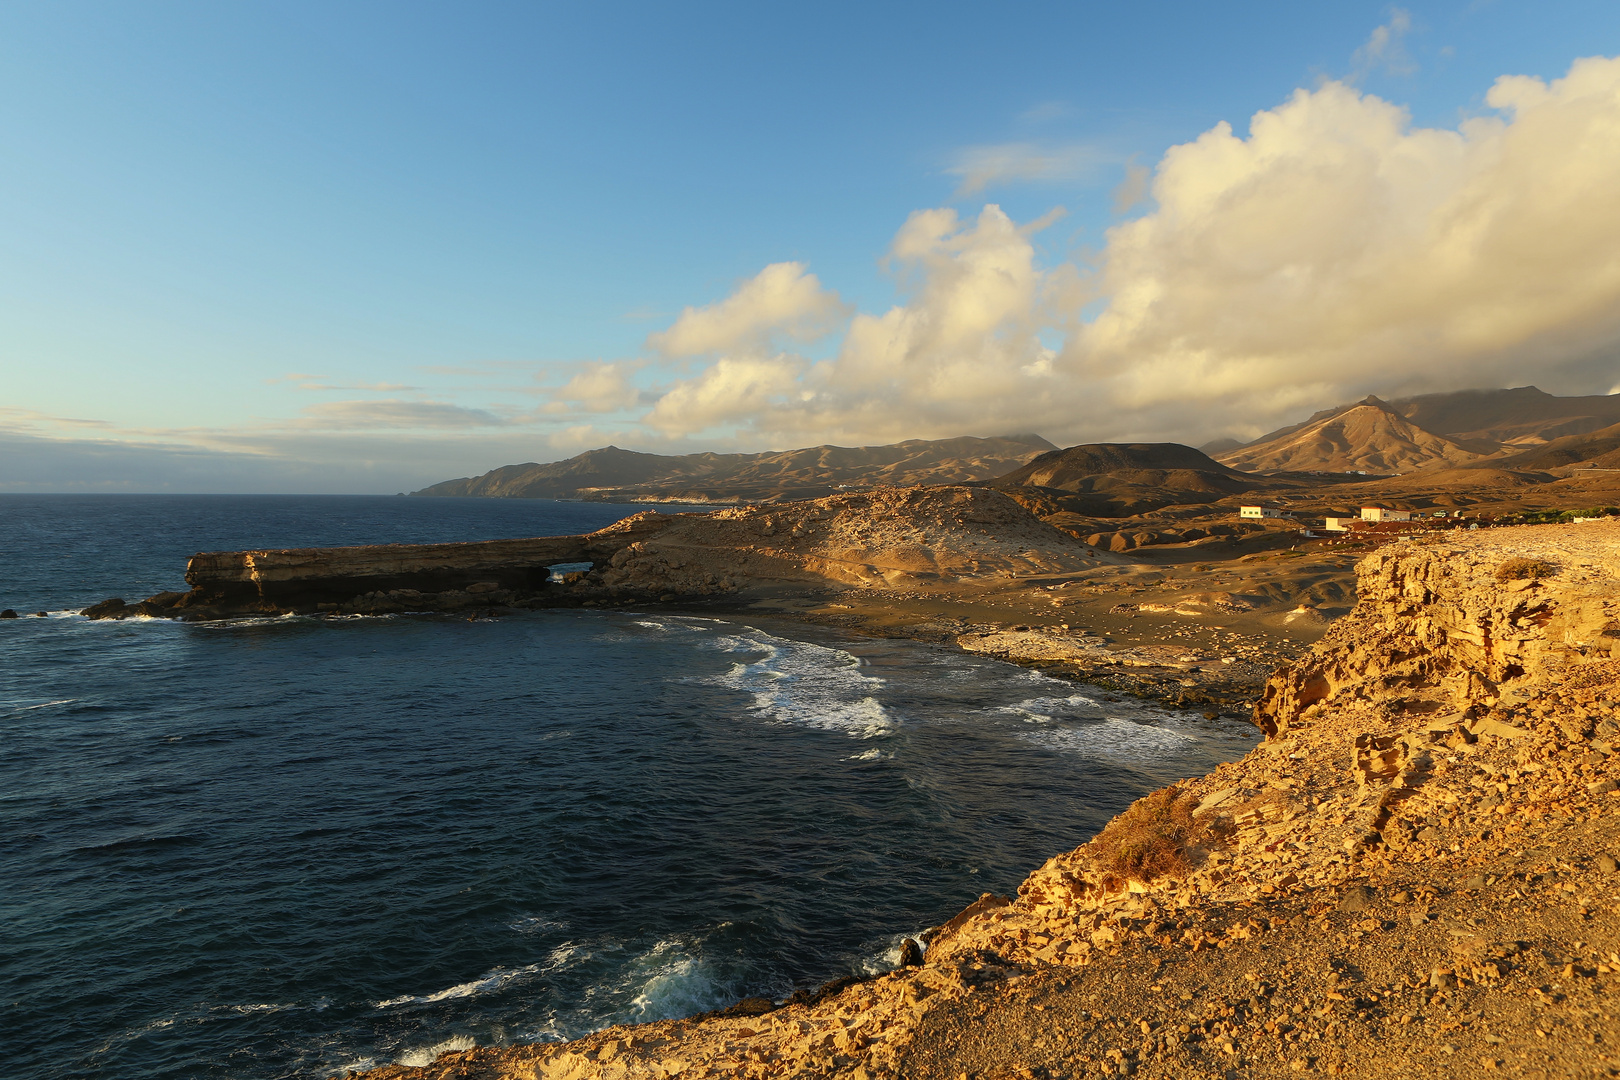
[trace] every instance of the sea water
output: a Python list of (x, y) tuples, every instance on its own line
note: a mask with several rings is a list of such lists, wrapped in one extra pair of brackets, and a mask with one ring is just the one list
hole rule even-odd
[(322, 1077), (380, 1063), (426, 1064), (446, 1049), (574, 1037), (610, 1024), (679, 1016), (893, 966), (900, 940), (948, 917), (984, 892), (1006, 893), (1049, 856), (1079, 844), (1136, 796), (1241, 754), (1255, 741), (1247, 727), (1167, 711), (1000, 663), (911, 642), (867, 639), (784, 622), (661, 609), (532, 612), (491, 621), (435, 616), (90, 622), (71, 612), (113, 594), (132, 600), (181, 583), (185, 558), (198, 549), (502, 538), (586, 531), (642, 508), (520, 500), (307, 497), (0, 496), (0, 606), (49, 615), (0, 622), (0, 998), (4, 1003), (4, 1073), (11, 1077)]

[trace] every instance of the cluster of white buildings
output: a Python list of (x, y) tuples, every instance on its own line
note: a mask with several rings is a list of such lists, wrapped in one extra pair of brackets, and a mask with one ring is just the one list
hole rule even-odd
[[(1364, 506), (1355, 514), (1344, 514), (1330, 515), (1325, 518), (1325, 532), (1350, 532), (1355, 522), (1376, 524), (1413, 521), (1414, 517), (1421, 518), (1428, 516), (1439, 518), (1450, 516), (1462, 516), (1460, 511), (1440, 510), (1427, 514), (1381, 506)], [(1284, 507), (1268, 504), (1240, 506), (1240, 518), (1253, 519), (1292, 518), (1293, 512)]]

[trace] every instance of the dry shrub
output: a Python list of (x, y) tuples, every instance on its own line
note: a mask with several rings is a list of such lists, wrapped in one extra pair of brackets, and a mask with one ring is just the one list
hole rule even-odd
[(1542, 560), (1515, 557), (1507, 560), (1500, 565), (1495, 574), (1496, 581), (1502, 582), (1513, 580), (1534, 579), (1552, 575), (1556, 569), (1552, 564)]
[(1162, 876), (1184, 877), (1191, 869), (1186, 857), (1187, 849), (1195, 843), (1214, 836), (1208, 828), (1194, 821), (1193, 812), (1198, 801), (1181, 793), (1178, 787), (1171, 786), (1139, 799), (1112, 821), (1092, 842), (1092, 846), (1111, 876), (1147, 882)]

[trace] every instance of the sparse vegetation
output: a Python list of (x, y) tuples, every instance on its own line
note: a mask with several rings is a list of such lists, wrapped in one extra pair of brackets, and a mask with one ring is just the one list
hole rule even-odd
[(1150, 881), (1160, 877), (1182, 877), (1192, 870), (1187, 858), (1187, 850), (1199, 841), (1213, 838), (1213, 831), (1193, 818), (1197, 800), (1182, 794), (1178, 787), (1171, 786), (1139, 799), (1115, 819), (1091, 842), (1111, 874), (1125, 880)]
[(1578, 518), (1591, 518), (1620, 516), (1620, 508), (1612, 506), (1600, 506), (1584, 509), (1529, 511), (1505, 516), (1501, 519), (1504, 523), (1517, 524), (1550, 524), (1569, 523)]
[(1495, 574), (1495, 579), (1500, 582), (1515, 580), (1533, 579), (1551, 576), (1557, 569), (1547, 561), (1515, 557), (1507, 560), (1500, 565)]

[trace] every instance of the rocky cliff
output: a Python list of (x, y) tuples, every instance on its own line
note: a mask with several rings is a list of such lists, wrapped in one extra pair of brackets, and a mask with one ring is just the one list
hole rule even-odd
[(715, 1017), (611, 1029), (574, 1043), (477, 1049), (446, 1055), (427, 1069), (383, 1068), (376, 1077), (934, 1077), (1456, 1075), (1479, 1070), (1538, 1076), (1612, 1075), (1620, 1066), (1612, 991), (1620, 986), (1620, 926), (1614, 888), (1620, 834), (1620, 658), (1620, 523), (1497, 530), (1381, 549), (1360, 563), (1360, 602), (1306, 657), (1275, 672), (1255, 715), (1268, 738), (1245, 759), (1140, 800), (1089, 843), (1036, 869), (1013, 897), (986, 896), (926, 936), (926, 954), (877, 979), (836, 983), (793, 1003), (750, 1001)]

